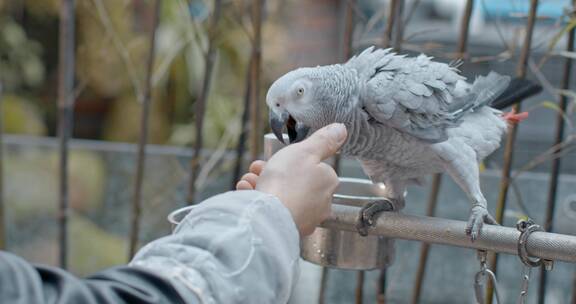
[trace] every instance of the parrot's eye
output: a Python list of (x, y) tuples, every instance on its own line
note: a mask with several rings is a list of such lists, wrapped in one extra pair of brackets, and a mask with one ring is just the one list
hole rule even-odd
[(299, 96), (302, 96), (304, 92), (304, 88), (298, 88), (297, 93)]

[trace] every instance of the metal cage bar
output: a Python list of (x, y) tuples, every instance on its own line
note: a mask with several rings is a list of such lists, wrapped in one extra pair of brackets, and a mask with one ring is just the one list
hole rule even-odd
[(397, 18), (396, 14), (397, 8), (399, 4), (399, 1), (403, 1), (401, 0), (391, 0), (387, 19), (385, 31), (383, 37), (383, 42), (382, 44), (384, 48), (387, 48), (391, 46), (393, 35), (393, 30), (395, 22), (396, 17)]
[(188, 188), (187, 202), (190, 206), (194, 203), (196, 194), (196, 182), (200, 172), (201, 152), (203, 145), (203, 130), (205, 113), (213, 77), (214, 68), (217, 54), (216, 41), (218, 25), (221, 15), (222, 0), (214, 0), (214, 9), (208, 30), (208, 49), (204, 55), (204, 75), (201, 90), (195, 104), (195, 139), (193, 147), (193, 156), (190, 162), (190, 176)]
[[(561, 158), (556, 158), (552, 160), (552, 166), (550, 172), (549, 189), (547, 197), (547, 204), (545, 218), (543, 225), (543, 229), (550, 232), (553, 228), (553, 220), (557, 195), (558, 183), (561, 166)], [(559, 102), (559, 107), (561, 112), (557, 113), (556, 122), (556, 131), (553, 146), (558, 146), (564, 139), (565, 127), (564, 114), (567, 108), (568, 102), (567, 96), (561, 95)], [(561, 84), (561, 89), (569, 89), (571, 78), (573, 60), (569, 57), (566, 57), (563, 69), (563, 76)], [(544, 298), (546, 290), (546, 285), (548, 274), (542, 267), (540, 270), (540, 278), (538, 292), (538, 304), (544, 304)], [(566, 52), (574, 52), (574, 40), (575, 30), (573, 27), (567, 34), (567, 39)], [(573, 10), (576, 5), (576, 0), (572, 0)], [(561, 147), (557, 152), (557, 153), (561, 153)]]
[(262, 59), (262, 33), (263, 7), (266, 0), (253, 0), (251, 13), (253, 29), (253, 35), (250, 72), (251, 79), (250, 83), (251, 87), (250, 91), (250, 117), (251, 121), (250, 132), (250, 156), (251, 162), (259, 158), (260, 153), (261, 124), (260, 125), (261, 114), (260, 107), (262, 106), (260, 102), (261, 73), (262, 71), (261, 63)]
[[(466, 51), (469, 32), (469, 26), (474, 4), (474, 0), (467, 0), (460, 26), (460, 33), (458, 42), (456, 58), (459, 59), (464, 59)], [(430, 246), (431, 245), (425, 243), (421, 245), (419, 263), (417, 271), (415, 286), (411, 302), (413, 304), (419, 303), (422, 287), (423, 286)], [(427, 204), (427, 209), (426, 216), (433, 216), (435, 212), (442, 180), (442, 173), (438, 173), (433, 175), (432, 185)]]
[[(396, 52), (400, 51), (402, 46), (403, 40), (404, 27), (406, 26), (403, 19), (403, 15), (405, 2), (404, 0), (392, 0), (389, 5), (389, 13), (384, 37), (382, 43), (384, 47), (390, 47), (393, 43), (393, 47)], [(381, 269), (377, 283), (377, 303), (385, 303), (386, 280), (387, 274), (386, 276), (387, 269)], [(414, 7), (419, 4), (415, 2)]]
[(143, 96), (141, 101), (143, 106), (140, 124), (140, 133), (138, 145), (137, 163), (135, 177), (135, 183), (132, 207), (132, 215), (128, 259), (132, 258), (137, 250), (139, 237), (142, 197), (142, 186), (145, 169), (146, 149), (149, 126), (149, 115), (151, 100), (151, 80), (155, 54), (156, 30), (159, 20), (159, 12), (161, 8), (161, 0), (156, 0), (154, 4), (153, 21), (150, 32), (149, 47), (148, 55), (146, 63), (146, 71)]
[[(505, 146), (504, 157), (504, 162), (502, 170), (502, 179), (501, 181), (496, 212), (496, 221), (502, 222), (506, 206), (507, 196), (511, 180), (510, 175), (513, 162), (513, 154), (515, 149), (514, 145), (517, 131), (517, 125), (513, 124), (509, 128)], [(520, 78), (525, 78), (527, 71), (527, 63), (530, 55), (531, 45), (534, 29), (538, 4), (538, 0), (531, 0), (529, 14), (526, 26), (526, 30), (525, 37), (517, 68), (517, 76)], [(496, 275), (497, 269), (497, 254), (492, 254), (489, 259), (489, 266)], [(487, 303), (492, 304), (493, 285), (490, 280), (487, 285), (486, 296), (487, 294)], [(518, 112), (520, 111), (520, 104), (516, 103), (513, 107), (513, 111)]]
[(7, 236), (6, 229), (5, 219), (4, 196), (5, 198), (4, 189), (4, 178), (3, 145), (3, 88), (1, 80), (0, 83), (0, 250), (5, 250), (7, 247), (6, 240)]
[[(342, 40), (340, 52), (341, 61), (346, 61), (352, 56), (353, 52), (354, 29), (355, 13), (354, 8), (357, 4), (357, 0), (345, 0), (340, 2), (341, 6), (343, 4), (344, 9), (342, 21)], [(318, 302), (319, 304), (323, 304), (325, 301), (325, 294), (327, 287), (329, 272), (329, 268), (323, 266), (320, 281), (320, 288)], [(365, 276), (363, 271), (358, 271), (356, 279), (355, 296), (355, 303), (359, 304), (362, 303), (364, 279)], [(332, 166), (337, 174), (339, 174), (341, 161), (340, 155), (335, 155)]]
[(68, 227), (69, 206), (68, 185), (68, 164), (69, 140), (72, 135), (73, 123), (74, 87), (75, 53), (74, 49), (75, 45), (75, 0), (63, 0), (60, 10), (59, 41), (59, 69), (58, 92), (58, 106), (59, 114), (58, 123), (59, 149), (59, 195), (60, 197), (58, 218), (59, 222), (59, 263), (62, 268), (67, 269)]

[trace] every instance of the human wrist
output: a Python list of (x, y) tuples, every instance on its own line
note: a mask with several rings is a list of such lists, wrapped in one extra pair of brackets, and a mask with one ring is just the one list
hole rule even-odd
[(270, 190), (265, 187), (257, 187), (256, 191), (272, 196), (289, 212), (290, 216), (296, 227), (300, 235), (301, 236), (305, 235), (306, 226), (304, 221), (305, 217), (303, 210), (294, 205), (291, 200), (281, 194), (281, 192), (275, 191)]

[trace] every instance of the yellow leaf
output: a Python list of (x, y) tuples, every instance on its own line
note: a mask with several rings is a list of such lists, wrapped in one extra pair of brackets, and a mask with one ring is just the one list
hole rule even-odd
[(558, 106), (557, 104), (551, 101), (543, 101), (541, 104), (541, 106), (546, 108), (551, 109), (555, 111), (562, 112), (562, 111)]

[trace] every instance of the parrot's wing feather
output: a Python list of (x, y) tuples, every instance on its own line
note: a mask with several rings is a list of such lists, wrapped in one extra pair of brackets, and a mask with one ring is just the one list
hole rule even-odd
[(473, 111), (485, 105), (489, 105), (503, 93), (509, 85), (511, 80), (509, 76), (504, 76), (494, 72), (490, 72), (488, 75), (477, 77), (473, 84), (469, 86), (467, 93), (460, 97), (455, 98), (449, 109), (453, 113), (455, 114), (455, 118), (459, 118), (469, 111)]
[(356, 70), (359, 74), (360, 78), (366, 80), (375, 75), (379, 67), (384, 66), (393, 57), (390, 49), (376, 49), (372, 46), (366, 49), (359, 54), (354, 56), (347, 61), (344, 65), (345, 67)]
[[(423, 55), (413, 58), (406, 58), (393, 54), (387, 54), (386, 65), (377, 67), (376, 72), (368, 81), (363, 101), (364, 108), (369, 115), (377, 121), (420, 139), (430, 142), (439, 142), (446, 139), (445, 129), (457, 125), (461, 116), (482, 106), (490, 104), (508, 85), (509, 77), (499, 75), (493, 72), (485, 77), (480, 77), (471, 85), (464, 82), (465, 78), (459, 74), (457, 68), (451, 65), (431, 61), (430, 57)], [(466, 87), (462, 93), (456, 94), (456, 87), (458, 81)]]
[(493, 72), (484, 77), (478, 77), (473, 84), (466, 83), (465, 78), (459, 74), (458, 67), (461, 63), (457, 62), (448, 64), (431, 61), (432, 57), (422, 54), (414, 58), (408, 58), (404, 55), (397, 55), (389, 49), (377, 49), (369, 47), (345, 63), (344, 67), (356, 70), (359, 80), (367, 84), (361, 98), (364, 109), (374, 120), (426, 141), (433, 142), (439, 142), (446, 139), (445, 129), (457, 125), (462, 116), (494, 101), (507, 88), (510, 78)]

